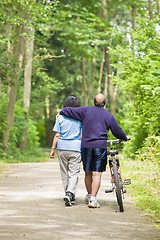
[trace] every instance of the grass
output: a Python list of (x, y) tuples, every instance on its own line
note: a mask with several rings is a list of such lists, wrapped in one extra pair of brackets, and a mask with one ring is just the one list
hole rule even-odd
[(5, 162), (1, 161), (0, 162), (0, 174), (4, 171), (7, 165)]
[[(50, 160), (50, 152), (45, 151), (41, 151), (40, 153), (36, 155), (34, 154), (35, 155), (26, 154), (14, 157), (10, 156), (6, 158), (1, 158), (0, 161), (0, 173), (1, 173), (7, 164), (21, 163), (25, 163), (40, 162), (45, 162)], [(58, 158), (57, 154), (55, 154), (55, 158)]]
[(159, 167), (157, 162), (145, 161), (141, 161), (135, 160), (125, 159), (121, 157), (121, 167), (122, 175), (123, 179), (131, 178), (131, 185), (127, 186), (127, 190), (128, 189), (130, 194), (138, 207), (144, 211), (152, 215), (157, 223), (160, 223), (160, 176)]
[[(10, 155), (6, 155), (6, 157), (2, 158), (0, 158), (0, 163), (10, 164), (19, 163), (24, 163), (31, 162), (29, 163), (36, 162), (45, 162), (50, 160), (50, 152), (48, 151), (44, 151), (41, 149), (38, 150), (40, 151), (37, 150), (33, 153), (25, 151), (20, 153), (19, 152), (14, 154), (14, 156)], [(54, 156), (57, 157), (57, 156), (58, 155)]]

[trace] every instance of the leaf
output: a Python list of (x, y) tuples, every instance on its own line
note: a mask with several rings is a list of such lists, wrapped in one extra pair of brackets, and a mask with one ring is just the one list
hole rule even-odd
[(154, 87), (151, 85), (140, 85), (142, 88), (147, 89), (152, 89)]

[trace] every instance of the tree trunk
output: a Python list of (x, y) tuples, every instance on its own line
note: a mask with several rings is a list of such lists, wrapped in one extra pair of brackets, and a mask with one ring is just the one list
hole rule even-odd
[[(46, 100), (46, 107), (45, 105), (44, 110), (45, 126), (46, 142), (47, 146), (50, 147), (51, 147), (53, 139), (53, 126), (56, 120), (56, 118), (54, 119), (53, 120), (55, 108), (53, 104), (54, 101), (53, 96), (54, 95), (50, 95), (49, 99)], [(49, 102), (49, 108), (48, 108), (47, 104), (48, 106), (48, 100)]]
[(160, 7), (159, 0), (156, 0), (157, 11), (159, 19), (160, 19)]
[(25, 149), (27, 144), (28, 126), (28, 120), (29, 114), (30, 100), (31, 88), (31, 84), (32, 66), (33, 55), (34, 45), (34, 29), (27, 31), (27, 33), (32, 36), (31, 37), (30, 39), (30, 35), (26, 41), (26, 60), (25, 64), (24, 81), (24, 92), (23, 101), (25, 112), (25, 116), (26, 126), (23, 133), (23, 139), (20, 145), (20, 149), (23, 150)]
[(86, 68), (85, 62), (85, 58), (83, 57), (82, 57), (81, 64), (81, 68), (82, 82), (82, 88), (84, 99), (84, 105), (87, 106), (88, 104), (88, 94), (87, 89), (88, 91), (86, 81), (86, 76), (85, 69), (86, 71), (85, 67)]
[(49, 101), (49, 118), (52, 119), (53, 119), (54, 111), (55, 113), (55, 108), (53, 94), (50, 94)]
[[(96, 57), (94, 56), (93, 55), (92, 64), (91, 70), (90, 77), (88, 85), (88, 97), (89, 99), (90, 95), (92, 88), (94, 75), (95, 71), (96, 63)], [(95, 51), (97, 51), (97, 45), (94, 46)], [(87, 105), (85, 106), (88, 106), (88, 102)]]
[[(105, 46), (106, 51), (105, 56), (105, 70), (106, 68), (105, 75), (105, 85), (104, 89), (105, 95), (106, 97), (107, 84), (108, 82), (109, 99), (110, 112), (114, 115), (115, 115), (115, 105), (114, 92), (112, 79), (111, 74), (112, 74), (112, 70), (110, 62), (110, 58), (108, 46)], [(106, 0), (102, 0), (103, 6), (103, 17), (107, 22), (108, 20), (107, 3), (107, 1)]]
[(1, 103), (1, 97), (2, 85), (2, 81), (0, 76), (0, 105)]
[(107, 48), (106, 53), (106, 68), (108, 79), (108, 83), (109, 97), (109, 101), (110, 111), (115, 117), (115, 108), (114, 103), (115, 105), (114, 93), (113, 86), (112, 77), (110, 76), (112, 73), (112, 71), (110, 63), (110, 58), (108, 50), (109, 51)]
[(149, 14), (151, 21), (153, 19), (153, 15), (152, 4), (152, 0), (148, 0), (148, 4)]
[(102, 0), (103, 16), (103, 18), (106, 20), (108, 20), (108, 16), (107, 5), (107, 1), (106, 0)]
[(105, 75), (104, 88), (104, 96), (106, 96), (107, 98), (108, 86), (108, 78), (107, 67), (105, 71)]
[(15, 75), (13, 81), (13, 85), (11, 85), (9, 93), (9, 98), (7, 112), (6, 116), (6, 120), (7, 126), (4, 132), (3, 139), (3, 145), (4, 151), (7, 151), (8, 149), (8, 142), (10, 134), (10, 131), (13, 123), (14, 117), (14, 109), (17, 95), (18, 85), (20, 77), (23, 62), (24, 50), (24, 39), (21, 35), (23, 32), (23, 27), (21, 26), (15, 26), (15, 31), (14, 31), (16, 35), (15, 37), (17, 38), (13, 44), (14, 44), (13, 49), (12, 47), (12, 52), (14, 56), (16, 61), (17, 61), (15, 71)]
[(105, 56), (105, 52), (106, 50), (104, 45), (103, 49), (102, 58), (100, 66), (99, 80), (98, 83), (98, 90), (97, 88), (98, 93), (101, 93), (101, 87), (102, 77), (104, 62)]
[(131, 16), (132, 28), (134, 31), (135, 29), (135, 20), (136, 8), (133, 4), (132, 6)]
[[(131, 8), (131, 19), (132, 29), (135, 30), (135, 19), (136, 9), (135, 5), (132, 5)], [(134, 40), (132, 36), (131, 35), (132, 41), (131, 48), (134, 49)]]
[[(106, 50), (107, 46), (105, 44), (104, 48), (105, 54), (104, 59), (105, 57), (105, 73), (104, 88), (104, 94), (107, 98), (108, 84), (108, 74), (106, 64)], [(107, 22), (108, 18), (107, 5), (107, 4), (106, 0), (102, 0), (102, 13), (103, 17)]]
[[(81, 68), (82, 84), (82, 89), (84, 97), (84, 105), (87, 106), (88, 106), (90, 93), (92, 89), (92, 87), (94, 75), (96, 64), (96, 60), (95, 55), (92, 60), (92, 63), (90, 77), (87, 85), (86, 76), (86, 66), (85, 59), (86, 58), (82, 57), (81, 64)], [(95, 44), (95, 50), (97, 50), (97, 46)]]

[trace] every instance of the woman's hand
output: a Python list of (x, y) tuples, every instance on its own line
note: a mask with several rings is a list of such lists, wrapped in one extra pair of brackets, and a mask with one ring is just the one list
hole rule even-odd
[(51, 150), (50, 157), (52, 160), (55, 156), (55, 149), (52, 148)]

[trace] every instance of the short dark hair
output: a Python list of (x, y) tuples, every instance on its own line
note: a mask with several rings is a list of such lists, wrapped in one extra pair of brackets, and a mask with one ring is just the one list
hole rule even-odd
[(63, 105), (64, 109), (66, 107), (80, 107), (81, 106), (79, 98), (75, 95), (71, 95), (69, 96), (68, 96)]
[(98, 107), (104, 107), (107, 101), (106, 97), (105, 100), (102, 102), (97, 102), (94, 96), (94, 105)]

